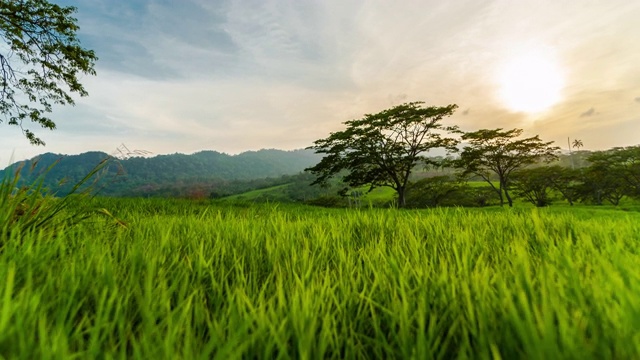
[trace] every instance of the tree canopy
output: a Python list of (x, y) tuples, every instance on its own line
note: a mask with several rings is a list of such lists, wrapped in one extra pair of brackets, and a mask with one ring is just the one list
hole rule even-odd
[[(496, 129), (483, 129), (472, 132), (463, 133), (462, 140), (468, 142), (458, 158), (452, 163), (457, 167), (463, 169), (462, 175), (474, 175), (480, 177), (492, 187), (500, 197), (502, 205), (506, 196), (509, 206), (513, 205), (512, 199), (508, 192), (509, 182), (513, 172), (525, 166), (541, 161), (550, 161), (556, 159), (559, 148), (550, 145), (554, 142), (543, 142), (538, 135), (529, 138), (517, 139), (522, 133), (523, 129), (514, 129), (505, 131), (501, 128)], [(492, 174), (497, 175), (497, 179), (492, 178)], [(497, 187), (494, 180), (498, 182)]]
[(550, 191), (555, 188), (553, 184), (562, 183), (562, 177), (564, 172), (564, 168), (557, 166), (539, 166), (526, 168), (513, 172), (512, 177), (513, 186), (516, 190), (516, 194), (537, 207), (542, 207), (550, 205), (552, 201)]
[(331, 178), (345, 171), (342, 181), (352, 187), (369, 186), (370, 191), (376, 187), (385, 186), (393, 188), (398, 194), (398, 207), (405, 207), (405, 191), (412, 171), (418, 163), (437, 165), (433, 159), (425, 156), (427, 151), (436, 148), (444, 148), (454, 151), (458, 141), (446, 136), (447, 132), (455, 131), (457, 127), (448, 127), (442, 124), (442, 119), (453, 114), (458, 105), (454, 104), (442, 107), (424, 107), (422, 102), (410, 102), (373, 114), (366, 114), (362, 119), (347, 121), (345, 130), (331, 133), (329, 137), (315, 141), (311, 149), (325, 156), (316, 166), (306, 169), (317, 176), (315, 184), (324, 184)]
[(604, 198), (616, 206), (624, 196), (640, 198), (640, 146), (630, 146), (628, 147), (616, 147), (608, 150), (595, 152), (588, 157), (589, 167), (585, 169), (583, 183), (584, 191), (584, 195), (595, 203), (600, 204)]
[(94, 65), (97, 58), (93, 51), (82, 48), (76, 34), (78, 30), (77, 20), (72, 16), (76, 11), (76, 7), (63, 7), (44, 0), (0, 0), (0, 36), (7, 46), (0, 47), (0, 111), (5, 121), (10, 125), (19, 126), (28, 140), (35, 145), (44, 145), (43, 141), (28, 128), (24, 121), (34, 123), (45, 129), (55, 129), (57, 124), (48, 116), (54, 105), (74, 105), (73, 92), (83, 96), (89, 95), (78, 78), (83, 74), (95, 75)]

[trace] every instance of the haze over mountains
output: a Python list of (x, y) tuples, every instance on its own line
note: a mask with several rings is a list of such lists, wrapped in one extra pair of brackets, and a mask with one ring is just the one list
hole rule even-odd
[(100, 175), (100, 195), (117, 196), (142, 196), (156, 193), (161, 189), (199, 186), (206, 183), (209, 190), (217, 184), (232, 182), (246, 182), (259, 179), (280, 177), (284, 175), (294, 175), (317, 163), (321, 157), (310, 150), (299, 150), (287, 151), (272, 149), (265, 149), (257, 151), (247, 151), (234, 156), (214, 151), (203, 151), (188, 155), (182, 154), (160, 155), (152, 157), (136, 156), (124, 159), (118, 159), (102, 152), (88, 152), (77, 155), (65, 155), (46, 153), (29, 160), (18, 162), (1, 171), (0, 177), (4, 177), (6, 169), (22, 166), (21, 176), (23, 181), (28, 183), (46, 172), (44, 185), (62, 195), (68, 191), (81, 180), (104, 159), (110, 158), (110, 162)]

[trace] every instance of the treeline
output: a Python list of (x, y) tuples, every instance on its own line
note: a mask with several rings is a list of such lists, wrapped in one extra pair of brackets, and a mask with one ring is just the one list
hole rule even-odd
[[(554, 203), (601, 205), (606, 204), (619, 205), (624, 198), (640, 200), (640, 145), (594, 152), (584, 150), (561, 155), (552, 163), (537, 163), (515, 171), (506, 185), (515, 197), (539, 207), (549, 206)], [(502, 204), (498, 192), (477, 176), (463, 176), (460, 170), (453, 167), (429, 167), (421, 163), (415, 168), (406, 196), (407, 208), (422, 208), (456, 206), (471, 207), (482, 207)], [(286, 185), (273, 191), (263, 193), (251, 201), (275, 201), (298, 202), (329, 207), (347, 207), (358, 203), (357, 197), (361, 197), (367, 192), (368, 188), (349, 188), (336, 179), (325, 186), (311, 185), (316, 178), (309, 173), (303, 173), (293, 176), (287, 176), (277, 179), (262, 179), (263, 188)], [(384, 201), (373, 201), (373, 206), (392, 206), (395, 200), (390, 198)], [(238, 193), (242, 193), (241, 186), (252, 187), (247, 183), (238, 185)], [(442, 162), (442, 156), (433, 159)]]
[[(640, 200), (640, 146), (612, 148), (608, 150), (595, 152), (581, 151), (571, 155), (561, 156), (556, 162), (549, 164), (539, 163), (514, 171), (506, 185), (517, 197), (538, 207), (548, 206), (555, 202), (564, 202), (570, 205), (577, 203), (600, 205), (607, 203), (618, 206), (624, 197)], [(450, 172), (449, 175), (432, 176), (413, 182), (408, 190), (407, 203), (408, 207), (463, 206), (483, 206), (500, 204), (498, 193), (475, 176), (466, 177)]]
[[(175, 154), (150, 158), (110, 159), (111, 163), (97, 178), (100, 195), (132, 197), (169, 197), (199, 199), (220, 199), (261, 189), (275, 188), (250, 199), (255, 202), (267, 201), (292, 202), (332, 207), (345, 207), (359, 203), (353, 196), (367, 194), (367, 187), (351, 188), (341, 182), (338, 177), (323, 186), (312, 185), (316, 176), (300, 170), (317, 161), (318, 157), (307, 151), (262, 150), (243, 156), (235, 155), (241, 159), (240, 164), (222, 171), (223, 162), (211, 160), (218, 158), (227, 160), (234, 157), (210, 151), (191, 155)], [(625, 198), (640, 199), (640, 145), (594, 152), (583, 150), (561, 155), (552, 163), (536, 163), (513, 172), (506, 185), (515, 197), (540, 207), (555, 203), (600, 205), (605, 204), (618, 205)], [(406, 206), (412, 208), (447, 206), (481, 207), (501, 204), (498, 193), (478, 176), (462, 176), (461, 170), (449, 165), (456, 158), (433, 157), (431, 161), (415, 166), (406, 194)], [(45, 153), (36, 159), (13, 165), (20, 166), (24, 183), (31, 183), (36, 175), (45, 174), (45, 186), (59, 193), (65, 193), (97, 164), (110, 156), (100, 152), (90, 152), (79, 155), (65, 156)], [(373, 203), (377, 206), (390, 206), (394, 200), (390, 198)], [(439, 167), (428, 165), (432, 163), (446, 164)], [(262, 164), (256, 165), (256, 159)]]
[[(603, 205), (608, 203), (617, 206), (624, 197), (640, 200), (640, 146), (593, 152), (585, 150), (560, 155), (551, 163), (536, 163), (514, 172), (506, 185), (517, 198), (539, 207), (547, 206), (554, 203)], [(368, 188), (348, 188), (337, 177), (324, 186), (312, 185), (316, 177), (306, 171), (300, 174), (243, 182), (239, 181), (229, 182), (209, 192), (202, 190), (203, 184), (187, 187), (180, 193), (171, 196), (223, 198), (227, 196), (241, 194), (247, 191), (275, 187), (271, 190), (250, 199), (254, 202), (297, 202), (328, 207), (348, 207), (361, 202), (359, 198), (367, 193)], [(459, 169), (446, 166), (436, 167), (421, 163), (414, 169), (406, 197), (407, 208), (424, 208), (445, 206), (481, 207), (502, 204), (498, 193), (479, 176), (463, 176)], [(391, 198), (372, 202), (373, 206), (392, 206), (395, 200)], [(456, 158), (433, 157), (431, 163), (450, 163)]]

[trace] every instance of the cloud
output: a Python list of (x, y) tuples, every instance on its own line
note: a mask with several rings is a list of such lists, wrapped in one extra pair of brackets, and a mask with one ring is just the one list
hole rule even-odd
[(589, 117), (597, 114), (597, 113), (593, 107), (588, 110), (580, 114), (580, 117)]
[(77, 16), (81, 30), (80, 37), (83, 45), (96, 51), (99, 58), (97, 63), (98, 71), (102, 69), (159, 80), (169, 80), (191, 76), (199, 78), (223, 72), (232, 73), (239, 61), (239, 49), (225, 29), (227, 19), (225, 13), (227, 6), (221, 3), (216, 9), (194, 1), (181, 1), (180, 7), (165, 0), (132, 0), (125, 2), (115, 2), (108, 0), (81, 0), (74, 4), (78, 9)]
[[(640, 105), (640, 94), (634, 92), (639, 74), (640, 53), (634, 33), (640, 13), (640, 3), (621, 0), (583, 4), (545, 0), (529, 4), (504, 0), (454, 0), (443, 2), (432, 0), (399, 2), (347, 0), (298, 1), (292, 0), (57, 0), (64, 5), (76, 5), (82, 45), (96, 51), (98, 76), (82, 78), (91, 96), (79, 99), (76, 107), (56, 109), (53, 118), (59, 126), (55, 132), (41, 132), (47, 144), (46, 151), (65, 152), (102, 149), (109, 152), (121, 143), (159, 153), (188, 152), (206, 149), (234, 152), (265, 147), (298, 148), (341, 128), (343, 122), (408, 101), (425, 101), (430, 107), (456, 103), (462, 107), (450, 120), (466, 130), (515, 126), (538, 132), (542, 136), (563, 139), (565, 133), (582, 126), (597, 133), (604, 123), (579, 119), (598, 115), (593, 104), (606, 116), (612, 133), (637, 134), (639, 123), (627, 122), (630, 110), (610, 99), (632, 99)], [(570, 71), (565, 99), (545, 115), (515, 114), (505, 111), (495, 81), (502, 60), (516, 54), (524, 38), (527, 44), (554, 46)], [(23, 140), (19, 131), (0, 136), (0, 152), (11, 153)], [(619, 142), (615, 136), (588, 141), (608, 145)], [(24, 152), (43, 152), (43, 148), (31, 148), (26, 143)]]

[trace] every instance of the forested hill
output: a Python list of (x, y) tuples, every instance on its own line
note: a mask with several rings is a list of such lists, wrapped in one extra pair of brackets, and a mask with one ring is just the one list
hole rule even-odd
[[(10, 167), (22, 166), (21, 176), (24, 182), (31, 182), (38, 176), (45, 173), (45, 185), (60, 194), (70, 191), (71, 187), (88, 174), (102, 159), (111, 158), (110, 163), (101, 176), (101, 195), (124, 195), (131, 196), (155, 193), (154, 189), (167, 188), (192, 184), (210, 184), (241, 180), (242, 181), (277, 177), (299, 173), (305, 168), (316, 164), (321, 158), (309, 150), (299, 150), (287, 151), (272, 149), (249, 151), (234, 156), (214, 151), (204, 151), (188, 155), (182, 154), (160, 155), (152, 157), (133, 157), (125, 159), (116, 159), (103, 152), (89, 152), (77, 155), (62, 155), (46, 153), (33, 159), (14, 164)], [(8, 168), (0, 172), (0, 177), (3, 177)], [(45, 170), (57, 162), (47, 173)]]

